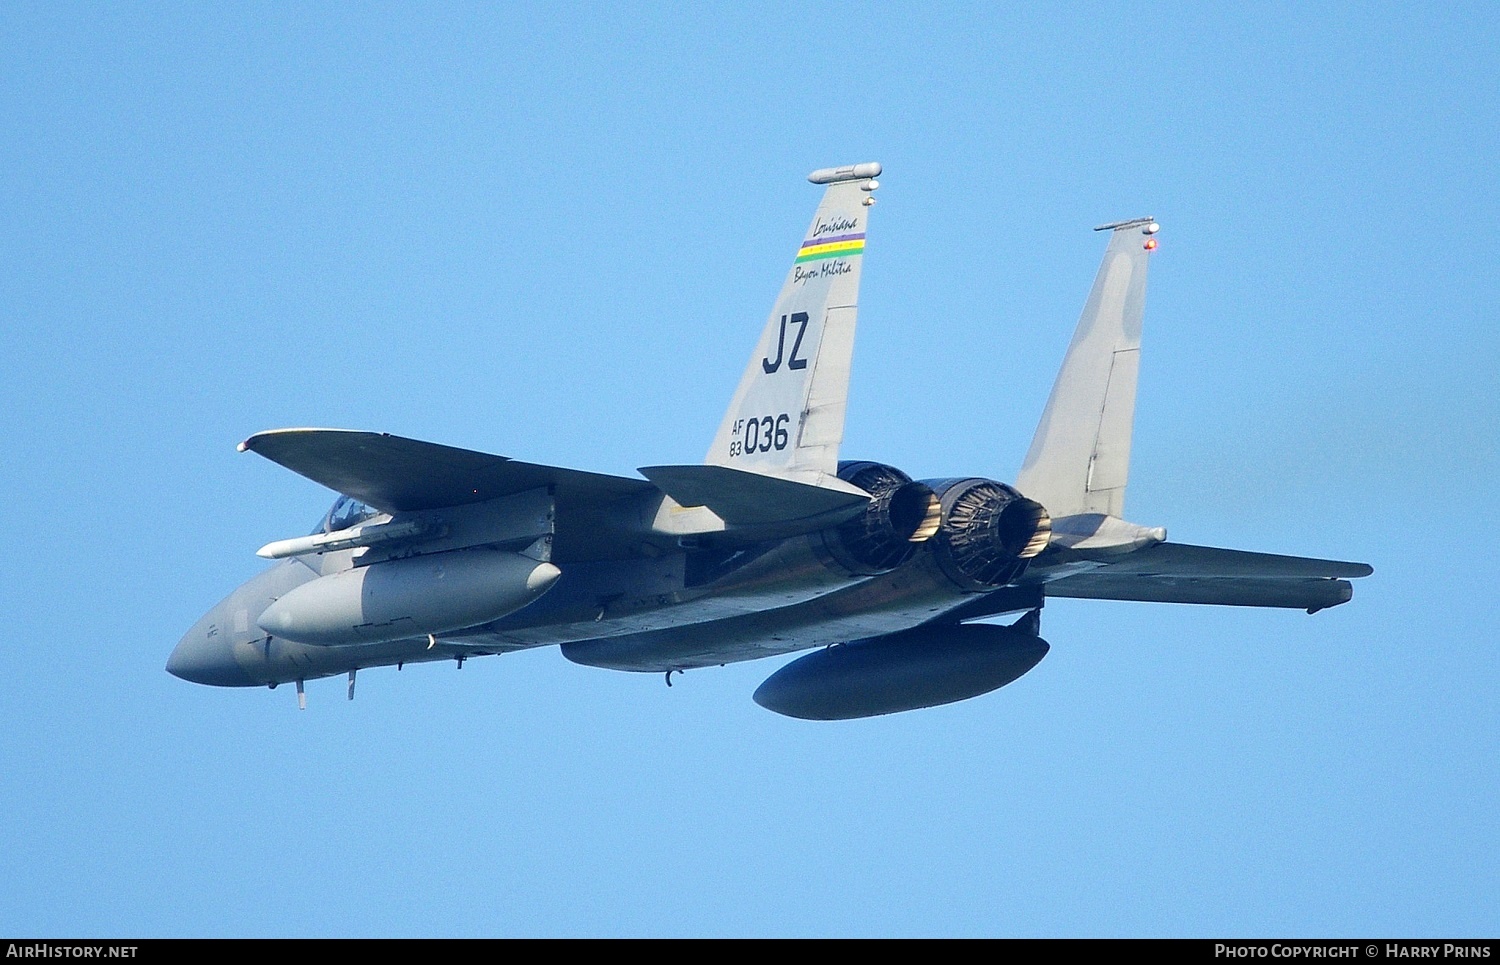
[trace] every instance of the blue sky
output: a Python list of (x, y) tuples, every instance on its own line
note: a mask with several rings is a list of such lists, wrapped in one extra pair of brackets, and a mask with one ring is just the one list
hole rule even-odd
[[(43, 935), (1494, 935), (1500, 922), (1496, 606), (1500, 274), (1496, 259), (1500, 17), (1492, 4), (968, 6), (526, 7), (14, 4), (0, 8), (0, 439), (7, 553), (0, 555), (0, 725), (0, 933)], [(891, 462), (919, 477), (1015, 474), (1104, 246), (1092, 225), (1151, 213), (1164, 225), (1152, 268), (1128, 516), (1184, 541), (1372, 562), (1350, 605), (1318, 614), (1057, 600), (1043, 614), (1051, 655), (1012, 687), (948, 708), (829, 726), (777, 718), (748, 699), (777, 661), (694, 672), (674, 682), (572, 666), (554, 650), (363, 675), (353, 704), (338, 680), (309, 683), (306, 714), (289, 689), (216, 691), (167, 676), (168, 651), (200, 613), (261, 567), (255, 547), (309, 529), (332, 495), (233, 446), (255, 430), (302, 424), (374, 429), (607, 473), (701, 458), (820, 192), (802, 179), (814, 167), (867, 160), (887, 166), (869, 234), (845, 455)]]

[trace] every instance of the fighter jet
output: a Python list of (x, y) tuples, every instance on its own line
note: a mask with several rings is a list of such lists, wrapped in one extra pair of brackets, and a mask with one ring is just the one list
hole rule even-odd
[[(347, 673), (350, 699), (360, 669), (472, 658), (553, 645), (579, 665), (665, 674), (811, 650), (772, 674), (752, 696), (770, 711), (810, 720), (860, 718), (945, 704), (991, 692), (1030, 671), (1050, 649), (1040, 635), (1040, 612), (1049, 597), (1298, 608), (1310, 613), (1347, 602), (1370, 565), (1222, 549), (1168, 541), (1163, 527), (1130, 523), (1124, 515), (1147, 270), (1160, 226), (1151, 217), (1111, 223), (1104, 258), (1015, 485), (980, 477), (917, 480), (877, 460), (840, 461), (863, 256), (881, 166), (866, 163), (814, 171), (808, 179), (825, 190), (703, 464), (645, 466), (637, 479), (555, 467), (376, 432), (305, 428), (262, 431), (238, 445), (336, 491), (340, 495), (313, 534), (269, 543), (258, 555), (278, 561), (206, 612), (172, 651), (166, 670), (188, 681), (219, 686), (295, 686), (304, 708), (304, 681)], [(1019, 613), (1010, 625), (974, 622)]]

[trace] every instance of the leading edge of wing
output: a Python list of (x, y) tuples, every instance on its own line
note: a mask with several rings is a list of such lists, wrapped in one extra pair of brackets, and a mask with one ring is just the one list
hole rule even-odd
[(501, 456), (375, 432), (336, 429), (292, 428), (259, 432), (238, 445), (239, 451), (252, 451), (322, 485), (385, 512), (408, 512), (476, 503), (541, 487), (553, 487), (564, 494), (609, 500), (653, 490), (647, 481), (520, 462)]
[(1296, 608), (1314, 611), (1348, 602), (1354, 589), (1347, 579), (1372, 575), (1373, 567), (1363, 563), (1295, 557), (1175, 543), (1163, 542), (1133, 552), (1092, 570), (1045, 583), (1047, 596), (1118, 600)]

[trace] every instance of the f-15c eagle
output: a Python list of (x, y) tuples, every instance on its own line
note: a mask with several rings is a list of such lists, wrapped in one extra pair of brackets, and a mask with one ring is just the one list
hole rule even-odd
[[(880, 165), (867, 163), (813, 172), (824, 194), (703, 464), (651, 466), (628, 478), (547, 466), (375, 432), (300, 428), (261, 432), (239, 444), (340, 494), (314, 534), (270, 543), (259, 554), (278, 561), (217, 604), (181, 639), (166, 670), (188, 681), (220, 686), (295, 685), (305, 707), (304, 680), (347, 673), (351, 699), (357, 670), (558, 645), (569, 660), (590, 666), (662, 674), (810, 650), (766, 679), (753, 698), (772, 711), (809, 720), (865, 717), (953, 702), (998, 689), (1034, 667), (1050, 648), (1039, 636), (1041, 607), (1051, 597), (1321, 609), (1347, 602), (1366, 564), (1235, 551), (1167, 541), (1164, 529), (1127, 522), (1124, 512), (1147, 270), (1159, 225), (1149, 217), (1105, 225), (1111, 240), (1015, 485), (978, 477), (914, 480), (900, 469), (874, 461), (840, 461), (863, 254)], [(971, 622), (1020, 613), (1011, 625)]]

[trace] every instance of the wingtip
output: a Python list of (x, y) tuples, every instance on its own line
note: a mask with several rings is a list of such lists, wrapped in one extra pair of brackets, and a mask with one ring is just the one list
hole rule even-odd
[(258, 451), (261, 443), (269, 438), (300, 435), (313, 433), (324, 434), (373, 435), (389, 436), (389, 433), (375, 433), (362, 430), (316, 427), (287, 427), (256, 432), (236, 446), (238, 452)]

